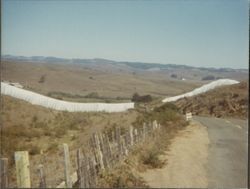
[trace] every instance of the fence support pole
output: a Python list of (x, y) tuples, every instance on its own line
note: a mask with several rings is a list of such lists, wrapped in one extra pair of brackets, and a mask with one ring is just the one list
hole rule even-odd
[(40, 180), (39, 187), (42, 188), (46, 188), (46, 180), (44, 171), (43, 166), (41, 163), (38, 167), (39, 174)]
[(84, 178), (85, 180), (83, 173), (83, 157), (80, 149), (78, 149), (77, 152), (77, 173), (79, 188), (84, 188), (85, 184), (84, 186)]
[(63, 145), (64, 155), (64, 164), (65, 180), (66, 188), (72, 188), (72, 184), (70, 174), (70, 163), (69, 150), (68, 145), (64, 143)]
[(143, 123), (143, 128), (142, 133), (143, 131), (142, 135), (143, 133), (143, 142), (145, 140), (146, 136), (146, 123)]
[(95, 145), (96, 143), (98, 157), (99, 159), (98, 160), (100, 164), (100, 167), (103, 171), (105, 169), (104, 165), (103, 154), (101, 150), (101, 145), (100, 140), (97, 133), (94, 134)]
[(138, 143), (138, 132), (136, 128), (134, 130), (134, 142), (137, 143)]
[(8, 169), (8, 159), (6, 158), (1, 158), (0, 165), (0, 175), (1, 173), (0, 178), (1, 188), (8, 188), (8, 171), (7, 173)]
[(30, 188), (31, 186), (30, 176), (29, 163), (28, 151), (17, 151), (19, 152), (15, 152), (15, 161), (16, 167), (17, 183), (17, 187), (20, 188)]
[(133, 131), (133, 126), (130, 126), (129, 135), (130, 133), (130, 145), (133, 146), (134, 144)]

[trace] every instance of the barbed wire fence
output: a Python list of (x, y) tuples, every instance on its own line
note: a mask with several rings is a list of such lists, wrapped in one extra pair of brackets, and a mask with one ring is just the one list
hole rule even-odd
[[(51, 159), (49, 155), (41, 154), (39, 161), (33, 162), (29, 165), (28, 151), (19, 152), (15, 152), (15, 157), (17, 185), (18, 188), (27, 188), (31, 187), (42, 188), (70, 188), (74, 187), (83, 188), (93, 188), (98, 186), (98, 175), (104, 171), (113, 169), (120, 161), (125, 160), (131, 150), (138, 144), (146, 141), (148, 136), (155, 136), (157, 132), (159, 132), (161, 126), (156, 120), (152, 122), (143, 123), (143, 125), (137, 127), (131, 126), (127, 129), (119, 127), (115, 127), (114, 129), (107, 131), (93, 133), (87, 143), (79, 148), (73, 148), (70, 150), (67, 144), (63, 144), (59, 151), (53, 153), (53, 159)], [(1, 188), (8, 188), (9, 185), (8, 180), (8, 159), (4, 158), (1, 158), (0, 165), (0, 178)]]

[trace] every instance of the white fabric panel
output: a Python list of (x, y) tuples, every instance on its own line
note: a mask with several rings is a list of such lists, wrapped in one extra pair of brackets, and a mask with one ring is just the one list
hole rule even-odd
[(90, 111), (96, 112), (100, 111), (111, 112), (119, 112), (126, 111), (126, 110), (134, 108), (134, 103), (81, 103), (69, 102), (56, 99), (52, 98), (30, 91), (12, 86), (6, 83), (2, 82), (1, 83), (1, 93), (5, 95), (7, 95), (30, 102), (31, 104), (38, 105), (48, 108), (65, 111), (74, 112), (92, 112)]
[(215, 81), (214, 81), (210, 83), (204, 85), (198, 88), (197, 88), (190, 92), (180, 95), (172, 97), (165, 98), (165, 99), (161, 101), (164, 102), (170, 102), (175, 101), (182, 98), (187, 97), (188, 97), (196, 95), (203, 93), (220, 86), (226, 85), (230, 85), (239, 83), (238, 81), (229, 79), (220, 79)]

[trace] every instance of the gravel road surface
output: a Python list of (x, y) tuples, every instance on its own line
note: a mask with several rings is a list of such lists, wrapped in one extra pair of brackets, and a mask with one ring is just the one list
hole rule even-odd
[(208, 151), (207, 173), (208, 177), (208, 188), (247, 188), (247, 184), (248, 146), (248, 125), (247, 120), (231, 119), (225, 119), (206, 117), (195, 116), (194, 120), (198, 121), (207, 128), (209, 140), (210, 141)]

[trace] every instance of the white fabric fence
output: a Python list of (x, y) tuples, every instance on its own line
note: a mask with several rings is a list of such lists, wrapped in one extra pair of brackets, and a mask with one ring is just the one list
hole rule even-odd
[(56, 99), (52, 98), (33, 92), (23, 89), (12, 86), (3, 82), (1, 82), (1, 92), (2, 94), (11, 96), (31, 103), (31, 104), (38, 105), (48, 108), (54, 109), (57, 110), (73, 112), (97, 112), (101, 111), (108, 112), (121, 112), (134, 108), (134, 103), (83, 103), (69, 102)]
[(203, 93), (220, 86), (226, 85), (230, 85), (239, 83), (238, 81), (229, 79), (221, 79), (214, 81), (210, 83), (204, 85), (198, 88), (197, 88), (190, 92), (180, 95), (172, 97), (165, 98), (165, 99), (161, 101), (163, 102), (170, 102), (178, 100), (185, 97), (189, 97)]

